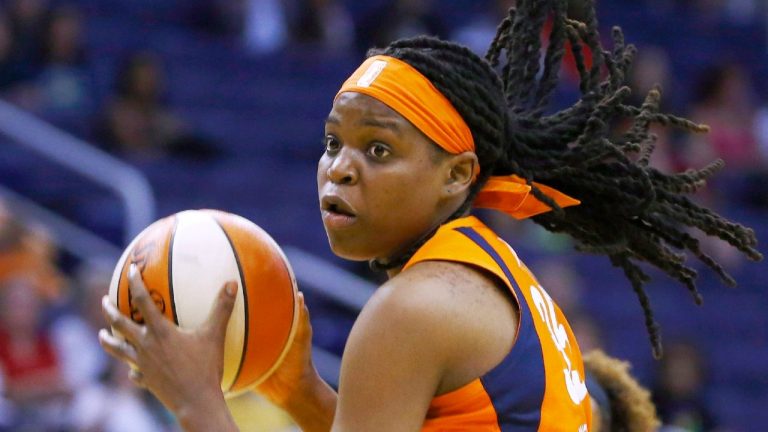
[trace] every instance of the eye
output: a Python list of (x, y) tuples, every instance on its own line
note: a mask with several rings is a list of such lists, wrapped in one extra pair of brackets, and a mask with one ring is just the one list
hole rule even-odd
[(341, 142), (332, 135), (328, 135), (324, 138), (323, 142), (325, 149), (326, 153), (335, 153), (341, 149)]
[(384, 159), (389, 156), (391, 152), (386, 145), (379, 143), (373, 143), (368, 150), (369, 155), (376, 159)]

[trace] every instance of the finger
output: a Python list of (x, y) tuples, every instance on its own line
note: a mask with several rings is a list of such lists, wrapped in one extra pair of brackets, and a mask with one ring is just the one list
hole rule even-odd
[(114, 306), (106, 295), (102, 299), (102, 311), (106, 321), (113, 328), (121, 333), (126, 339), (132, 343), (136, 343), (139, 339), (143, 331), (141, 326), (137, 324), (124, 315), (120, 313), (118, 309)]
[(223, 339), (234, 305), (238, 286), (236, 282), (231, 281), (224, 284), (218, 295), (216, 300), (209, 314), (207, 321), (207, 328), (215, 335), (219, 336)]
[(296, 338), (302, 339), (311, 338), (312, 330), (310, 320), (310, 314), (307, 306), (305, 300), (303, 292), (299, 291), (297, 297), (300, 314), (299, 321), (299, 325)]
[(144, 388), (145, 387), (144, 380), (144, 376), (142, 372), (138, 369), (134, 367), (130, 367), (132, 368), (129, 371), (129, 378), (136, 386)]
[(118, 338), (111, 334), (105, 329), (101, 329), (98, 334), (100, 344), (107, 353), (120, 360), (133, 364), (137, 363), (138, 357), (135, 348), (125, 339)]
[(161, 314), (148, 292), (143, 281), (141, 274), (136, 265), (132, 263), (129, 268), (129, 286), (132, 303), (136, 305), (144, 320), (149, 328), (156, 328), (165, 324)]
[(299, 304), (299, 309), (300, 309), (308, 316), (309, 312), (305, 301), (304, 294), (302, 291), (298, 291), (297, 296)]

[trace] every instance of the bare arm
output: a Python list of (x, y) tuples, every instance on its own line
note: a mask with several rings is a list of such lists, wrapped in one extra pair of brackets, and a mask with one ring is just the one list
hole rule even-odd
[[(504, 304), (503, 298), (485, 299), (477, 294), (496, 290), (495, 285), (474, 272), (452, 274), (458, 267), (444, 264), (420, 265), (382, 286), (360, 314), (350, 335), (343, 358), (339, 397), (319, 376), (311, 360), (311, 328), (302, 296), (302, 316), (295, 342), (279, 369), (256, 390), (290, 414), (303, 430), (308, 432), (387, 431), (419, 431), (423, 423), (430, 403), (435, 394), (457, 388), (488, 371), (508, 351), (509, 346), (488, 350), (499, 338), (511, 341), (514, 334), (497, 334), (499, 313), (491, 313), (488, 304)], [(139, 366), (145, 374), (139, 383), (154, 393), (178, 418), (186, 431), (233, 431), (238, 430), (227, 410), (220, 388), (223, 338), (234, 298), (223, 289), (206, 325), (193, 332), (180, 329), (162, 318), (147, 294), (139, 277), (132, 275), (132, 293), (146, 322), (146, 326), (139, 326), (120, 314), (107, 300), (104, 307), (108, 322), (125, 336), (129, 343), (122, 342), (103, 330), (99, 333), (102, 345), (112, 355)], [(198, 362), (183, 361), (194, 357)]]
[(136, 268), (132, 265), (129, 273), (131, 294), (145, 321), (145, 325), (136, 324), (117, 310), (105, 295), (102, 305), (107, 322), (126, 339), (122, 341), (103, 328), (99, 333), (100, 343), (108, 353), (137, 367), (140, 372), (132, 371), (132, 378), (136, 383), (147, 388), (171, 411), (176, 415), (185, 431), (236, 431), (237, 427), (229, 414), (220, 386), (223, 369), (223, 343), (227, 324), (234, 304), (236, 288), (231, 282), (222, 288), (205, 324), (193, 331), (180, 329), (164, 318), (150, 297)]
[[(468, 329), (463, 318), (457, 316), (464, 307), (443, 278), (435, 277), (435, 270), (444, 271), (446, 267), (420, 266), (389, 281), (379, 289), (360, 314), (349, 337), (342, 364), (339, 399), (333, 431), (341, 432), (365, 430), (373, 432), (386, 431), (417, 431), (422, 428), (430, 404), (435, 395), (445, 390), (445, 382), (453, 380), (458, 363), (462, 363), (468, 337), (477, 337), (474, 331)], [(466, 378), (463, 384), (478, 376), (479, 372)]]
[[(99, 339), (104, 349), (113, 356), (137, 367), (140, 373), (133, 372), (132, 377), (137, 384), (150, 390), (178, 419), (185, 431), (236, 431), (237, 427), (227, 409), (221, 388), (223, 344), (227, 323), (234, 304), (235, 297), (230, 285), (223, 287), (205, 325), (193, 331), (181, 329), (164, 319), (149, 296), (138, 271), (130, 270), (130, 284), (131, 294), (145, 320), (145, 325), (139, 325), (122, 315), (105, 296), (102, 305), (106, 321), (126, 339), (122, 341), (103, 328), (99, 333)], [(258, 388), (259, 393), (287, 411), (305, 432), (330, 431), (336, 404), (336, 393), (318, 375), (311, 360), (311, 329), (308, 312), (301, 293), (299, 297), (301, 316), (296, 337), (280, 368)]]

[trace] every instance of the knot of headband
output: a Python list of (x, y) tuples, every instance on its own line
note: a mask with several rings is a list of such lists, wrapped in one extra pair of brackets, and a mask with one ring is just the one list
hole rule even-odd
[[(451, 154), (457, 154), (469, 151), (475, 152), (475, 145), (470, 129), (451, 103), (430, 81), (414, 68), (401, 60), (388, 56), (378, 55), (369, 58), (344, 82), (336, 97), (345, 92), (355, 92), (365, 94), (380, 101), (396, 111), (439, 146)], [(515, 175), (507, 176), (492, 176), (480, 191), (473, 203), (475, 207), (488, 208), (499, 210), (517, 219), (523, 219), (552, 210), (549, 206), (537, 199), (531, 192), (532, 187), (523, 179)], [(550, 187), (537, 183), (532, 183), (561, 207), (566, 207), (580, 204), (580, 201), (570, 197)]]

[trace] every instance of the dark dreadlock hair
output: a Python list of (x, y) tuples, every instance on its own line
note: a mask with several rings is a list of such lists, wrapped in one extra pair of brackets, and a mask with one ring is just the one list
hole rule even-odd
[[(654, 123), (694, 132), (706, 132), (708, 127), (659, 111), (660, 89), (651, 90), (640, 107), (624, 104), (631, 90), (623, 84), (636, 48), (626, 44), (620, 28), (613, 28), (613, 50), (602, 48), (592, 0), (587, 2), (583, 23), (567, 18), (567, 0), (519, 0), (502, 22), (483, 60), (463, 46), (425, 36), (395, 41), (383, 50), (372, 50), (370, 55), (383, 54), (405, 61), (429, 79), (460, 113), (472, 132), (482, 170), (466, 201), (449, 219), (464, 215), (489, 176), (515, 174), (527, 180), (535, 197), (554, 209), (531, 219), (551, 232), (570, 234), (579, 251), (606, 255), (613, 265), (622, 269), (639, 299), (655, 357), (661, 357), (660, 335), (643, 285), (651, 279), (638, 264), (644, 262), (656, 267), (687, 287), (698, 305), (702, 299), (695, 285), (696, 271), (686, 264), (687, 252), (713, 270), (727, 286), (736, 283), (716, 261), (700, 250), (699, 241), (686, 230), (688, 226), (724, 240), (753, 260), (761, 260), (753, 230), (729, 221), (710, 210), (699, 206), (684, 196), (702, 187), (706, 179), (725, 165), (718, 159), (702, 169), (667, 175), (648, 165), (656, 137), (648, 129)], [(558, 81), (558, 73), (568, 43), (572, 51), (580, 77), (581, 99), (568, 108), (552, 114), (544, 112)], [(581, 200), (581, 205), (563, 209), (531, 183), (536, 180)], [(404, 264), (434, 231), (402, 255), (385, 262), (371, 261), (372, 269), (394, 268)], [(632, 119), (632, 126), (618, 138), (611, 137), (610, 124), (624, 118)], [(541, 63), (541, 31), (547, 19), (553, 20), (548, 45)], [(592, 52), (592, 65), (584, 61), (584, 45)]]

